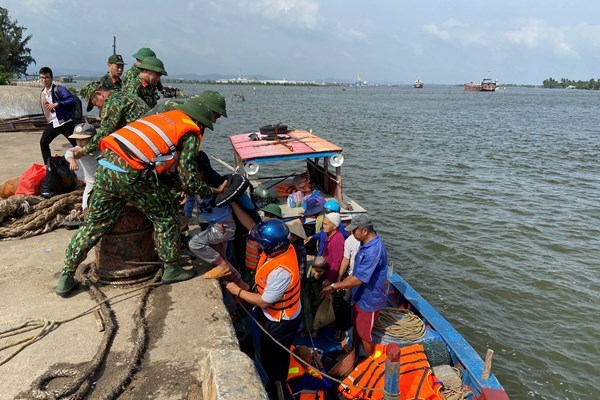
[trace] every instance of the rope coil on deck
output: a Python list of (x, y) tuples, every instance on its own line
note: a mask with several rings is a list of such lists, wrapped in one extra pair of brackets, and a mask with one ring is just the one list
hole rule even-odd
[(422, 339), (425, 335), (426, 331), (424, 322), (416, 315), (412, 311), (388, 307), (381, 310), (375, 322), (374, 328), (391, 337), (405, 341), (416, 341)]

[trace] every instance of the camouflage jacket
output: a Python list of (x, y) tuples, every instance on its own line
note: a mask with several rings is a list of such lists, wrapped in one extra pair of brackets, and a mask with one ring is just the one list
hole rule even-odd
[(210, 198), (214, 193), (214, 189), (200, 179), (199, 169), (196, 157), (200, 152), (202, 143), (202, 139), (198, 139), (195, 135), (185, 135), (180, 142), (181, 151), (180, 154), (180, 162), (178, 168), (179, 178), (186, 193), (193, 194), (197, 194), (203, 198)]
[(85, 145), (82, 149), (84, 153), (88, 154), (98, 149), (98, 143), (102, 138), (132, 122), (140, 118), (150, 110), (144, 101), (137, 96), (125, 93), (122, 91), (113, 90), (110, 94), (102, 108), (100, 115), (101, 122), (100, 127), (92, 138), (89, 143)]
[(101, 78), (100, 79), (100, 83), (104, 86), (112, 90), (117, 90), (121, 89), (123, 82), (122, 78), (119, 77), (117, 81), (113, 83), (112, 77), (111, 79), (110, 73), (108, 73)]
[(122, 86), (125, 86), (127, 82), (131, 80), (135, 80), (139, 75), (139, 69), (134, 65), (125, 72), (125, 74), (121, 77), (122, 81)]
[(147, 83), (142, 77), (138, 75), (135, 79), (128, 79), (126, 83), (122, 88), (122, 91), (126, 93), (130, 93), (138, 96), (147, 104), (149, 108), (153, 108), (157, 103), (157, 98), (155, 95), (156, 87)]

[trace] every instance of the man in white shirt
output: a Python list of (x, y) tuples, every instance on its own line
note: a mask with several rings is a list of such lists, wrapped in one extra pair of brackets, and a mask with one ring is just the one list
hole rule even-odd
[(42, 67), (39, 72), (40, 81), (44, 86), (40, 96), (42, 110), (47, 121), (47, 125), (42, 134), (40, 141), (40, 146), (44, 164), (45, 166), (51, 155), (50, 144), (55, 138), (61, 134), (67, 138), (74, 147), (77, 143), (68, 137), (72, 134), (74, 126), (72, 111), (77, 104), (73, 94), (65, 87), (53, 84), (53, 71), (48, 67)]

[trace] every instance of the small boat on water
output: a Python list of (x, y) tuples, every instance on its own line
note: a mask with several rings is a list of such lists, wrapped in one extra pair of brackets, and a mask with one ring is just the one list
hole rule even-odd
[(421, 81), (419, 77), (418, 79), (414, 81), (413, 86), (415, 88), (423, 88), (424, 84), (422, 80)]
[(464, 91), (495, 91), (498, 86), (498, 80), (493, 80), (489, 78), (485, 78), (479, 82), (472, 81), (464, 84)]
[[(320, 355), (323, 368), (329, 376), (342, 382), (333, 381), (333, 389), (328, 390), (338, 399), (382, 399), (384, 383), (388, 378), (381, 356), (389, 349), (400, 348), (399, 387), (411, 387), (417, 391), (414, 398), (441, 399), (508, 400), (508, 396), (491, 370), (491, 355), (489, 350), (485, 363), (463, 336), (406, 281), (390, 265), (388, 273), (387, 308), (383, 310), (376, 323), (373, 335), (376, 351), (372, 357), (354, 359), (353, 352), (348, 351), (351, 338), (351, 327), (340, 340), (334, 327), (326, 326), (319, 329), (316, 336), (298, 334), (294, 346), (305, 346)], [(234, 151), (234, 166), (249, 178), (255, 187), (266, 189), (271, 200), (279, 205), (284, 219), (299, 218), (303, 209), (286, 203), (294, 175), (308, 172), (310, 179), (326, 199), (335, 198), (341, 205), (342, 219), (348, 220), (358, 213), (365, 213), (365, 209), (344, 193), (341, 168), (344, 161), (342, 148), (316, 135), (310, 131), (290, 129), (284, 125), (276, 125), (274, 129), (233, 135), (229, 138)], [(403, 369), (402, 362), (415, 347), (420, 355), (419, 368)], [(418, 326), (417, 333), (413, 337), (398, 333), (398, 327), (407, 321)], [(418, 397), (425, 376), (435, 397)], [(306, 217), (305, 226), (307, 233), (314, 230), (314, 218)], [(244, 330), (259, 331), (251, 319), (247, 317)], [(364, 373), (353, 374), (362, 364), (370, 379), (364, 379)], [(313, 393), (311, 399), (322, 399)], [(403, 392), (398, 399), (408, 398)], [(309, 397), (294, 397), (305, 399)]]
[(167, 98), (171, 98), (184, 97), (183, 91), (181, 89), (171, 86), (165, 86), (163, 89), (162, 93), (163, 97)]

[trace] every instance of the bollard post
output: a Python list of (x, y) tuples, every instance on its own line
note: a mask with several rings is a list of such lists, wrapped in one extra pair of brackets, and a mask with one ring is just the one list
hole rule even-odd
[(482, 380), (488, 380), (491, 372), (492, 363), (492, 359), (494, 352), (493, 350), (489, 349), (488, 348), (485, 359), (484, 366), (481, 377)]
[(383, 399), (386, 400), (400, 400), (399, 385), (400, 350), (399, 346), (395, 343), (391, 343), (387, 345), (386, 351), (385, 372), (384, 382)]

